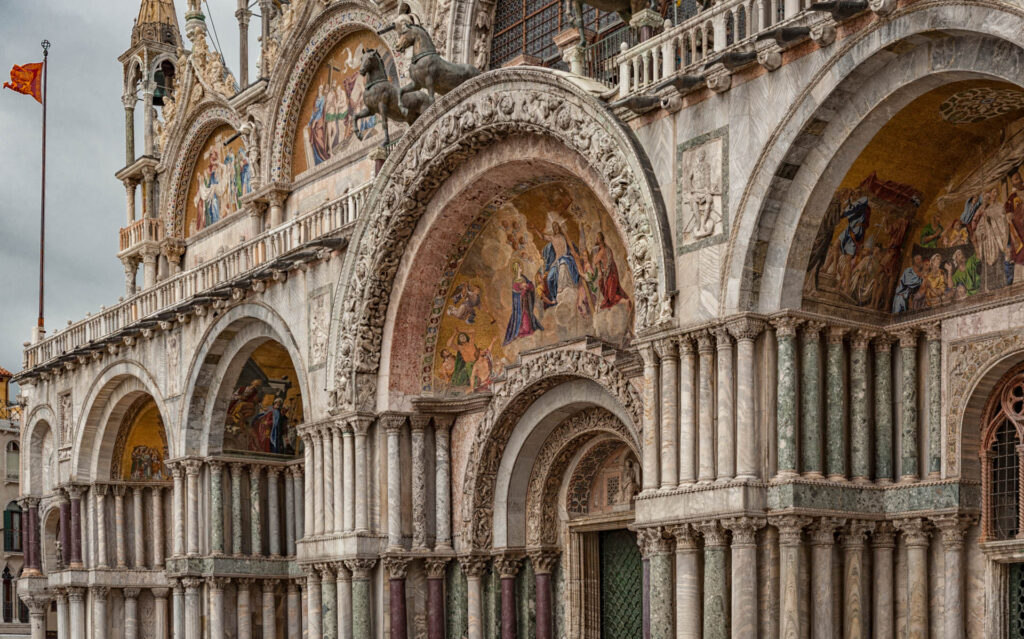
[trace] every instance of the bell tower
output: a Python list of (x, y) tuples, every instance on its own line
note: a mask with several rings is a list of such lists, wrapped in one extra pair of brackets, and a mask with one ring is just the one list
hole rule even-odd
[[(115, 176), (125, 184), (127, 205), (126, 227), (121, 229), (118, 256), (124, 265), (126, 277), (126, 295), (137, 293), (136, 275), (139, 264), (144, 266), (143, 288), (151, 286), (157, 281), (163, 229), (158, 217), (158, 184), (156, 172), (162, 150), (164, 128), (175, 110), (174, 95), (178, 78), (179, 59), (183, 59), (184, 50), (173, 0), (142, 0), (132, 32), (130, 48), (118, 58), (123, 66), (123, 103), (125, 110), (125, 141), (126, 165)], [(142, 154), (137, 155), (136, 124), (136, 108), (140, 104), (142, 111)], [(142, 193), (136, 205), (139, 185)]]

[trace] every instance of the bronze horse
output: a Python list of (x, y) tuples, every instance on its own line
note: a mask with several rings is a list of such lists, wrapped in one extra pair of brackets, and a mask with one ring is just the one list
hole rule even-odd
[(397, 43), (397, 51), (403, 51), (409, 47), (413, 46), (413, 57), (409, 72), (412, 82), (401, 89), (402, 94), (419, 89), (424, 89), (428, 92), (431, 103), (436, 93), (444, 95), (465, 81), (480, 74), (479, 70), (468, 64), (454, 64), (443, 59), (437, 52), (432, 40), (423, 27), (417, 24), (408, 24), (403, 27)]
[(398, 85), (388, 80), (383, 61), (379, 53), (373, 49), (367, 49), (363, 55), (359, 70), (366, 82), (363, 96), (364, 108), (354, 115), (352, 126), (357, 138), (363, 139), (358, 127), (359, 120), (376, 115), (382, 118), (385, 134), (384, 146), (391, 145), (388, 126), (389, 119), (412, 124), (429, 105), (426, 94), (419, 92), (405, 93), (399, 90)]

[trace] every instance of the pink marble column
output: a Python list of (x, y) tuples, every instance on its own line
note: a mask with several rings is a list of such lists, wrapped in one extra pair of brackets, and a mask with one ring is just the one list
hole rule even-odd
[(444, 578), (449, 557), (430, 557), (424, 560), (424, 566), (427, 577), (427, 609), (428, 639), (445, 639), (445, 615), (444, 592)]
[(406, 605), (406, 595), (405, 586), (408, 563), (408, 559), (404, 557), (385, 557), (383, 562), (389, 574), (389, 587), (390, 639), (408, 639), (408, 627)]
[(517, 639), (517, 617), (515, 587), (516, 576), (520, 568), (521, 556), (513, 554), (506, 554), (495, 559), (495, 568), (500, 577), (501, 601), (501, 639)]
[(82, 551), (82, 536), (81, 503), (82, 488), (77, 486), (69, 486), (68, 493), (70, 497), (70, 567), (77, 569), (83, 568)]
[(559, 556), (556, 551), (532, 551), (530, 557), (535, 575), (535, 607), (536, 639), (553, 639), (553, 611), (551, 574)]

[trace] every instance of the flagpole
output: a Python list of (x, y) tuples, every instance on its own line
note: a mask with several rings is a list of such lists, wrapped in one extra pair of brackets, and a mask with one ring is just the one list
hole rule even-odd
[(40, 339), (42, 338), (44, 331), (44, 263), (45, 241), (45, 187), (46, 165), (46, 117), (48, 93), (47, 88), (47, 68), (48, 50), (52, 44), (45, 39), (40, 43), (44, 53), (43, 68), (43, 103), (41, 169), (41, 197), (40, 240), (39, 285), (39, 309), (37, 327)]

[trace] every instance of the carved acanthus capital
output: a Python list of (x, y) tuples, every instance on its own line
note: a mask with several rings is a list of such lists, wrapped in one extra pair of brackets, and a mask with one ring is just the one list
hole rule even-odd
[(831, 344), (842, 344), (850, 331), (849, 327), (839, 326), (832, 326), (828, 328), (828, 342)]
[(788, 316), (782, 316), (771, 319), (771, 324), (775, 328), (777, 338), (791, 338), (796, 336), (797, 330), (800, 325), (803, 321), (799, 318)]
[(441, 579), (445, 577), (447, 570), (447, 566), (451, 559), (450, 557), (438, 556), (432, 556), (424, 559), (424, 569), (428, 579)]
[(942, 335), (942, 326), (940, 322), (936, 322), (926, 325), (924, 328), (924, 333), (927, 341), (941, 341)]
[(777, 528), (779, 535), (779, 542), (780, 546), (796, 546), (801, 543), (803, 534), (803, 529), (813, 521), (810, 517), (799, 515), (780, 515), (768, 518), (768, 523)]
[(919, 334), (917, 330), (913, 328), (909, 328), (894, 332), (895, 337), (897, 338), (901, 349), (917, 348)]
[(653, 344), (656, 352), (661, 359), (674, 358), (677, 356), (677, 345), (676, 340), (669, 338), (659, 340)]
[(161, 241), (160, 248), (161, 253), (165, 256), (170, 263), (174, 265), (178, 265), (186, 248), (184, 239), (176, 237), (166, 237)]
[(477, 555), (463, 555), (458, 558), (460, 566), (467, 577), (474, 578), (480, 578), (487, 572), (490, 562), (490, 558), (484, 555)]
[(966, 532), (976, 521), (976, 517), (972, 515), (956, 514), (948, 514), (932, 517), (931, 521), (940, 532), (943, 547), (948, 550), (955, 550), (963, 547)]
[(391, 579), (406, 579), (408, 567), (410, 561), (409, 557), (397, 556), (387, 556), (382, 559), (383, 564), (387, 571)]
[(765, 327), (765, 322), (761, 319), (750, 317), (743, 317), (729, 322), (727, 326), (734, 338), (738, 341), (748, 340), (753, 341), (762, 333)]
[(379, 423), (385, 430), (389, 434), (397, 434), (405, 424), (408, 418), (405, 414), (397, 413), (382, 413), (379, 418)]
[(699, 331), (695, 336), (698, 347), (698, 352), (701, 354), (710, 354), (714, 352), (714, 342), (711, 334), (707, 331)]
[(851, 520), (843, 532), (842, 537), (842, 542), (845, 548), (854, 549), (862, 548), (865, 544), (868, 536), (875, 528), (875, 522), (866, 520)]
[(409, 416), (409, 419), (411, 430), (415, 432), (423, 432), (430, 424), (432, 418), (430, 414), (414, 413)]
[(876, 335), (874, 339), (874, 346), (876, 353), (879, 352), (887, 353), (891, 352), (892, 343), (894, 341), (892, 336), (884, 332)]
[(74, 586), (66, 587), (66, 593), (70, 602), (76, 603), (84, 601), (86, 593), (84, 587)]
[(493, 561), (495, 570), (501, 579), (515, 578), (522, 566), (523, 553), (518, 551), (507, 551), (495, 556)]
[(850, 343), (853, 350), (866, 350), (871, 342), (876, 338), (877, 334), (876, 332), (864, 330), (856, 330), (851, 333)]
[(558, 550), (544, 550), (533, 550), (529, 551), (528, 555), (531, 561), (535, 574), (552, 574), (561, 554)]
[(732, 532), (732, 546), (752, 546), (756, 545), (756, 539), (757, 531), (766, 526), (766, 519), (762, 517), (735, 517), (722, 520), (722, 526)]
[(711, 331), (715, 338), (716, 345), (719, 350), (729, 349), (732, 348), (732, 333), (726, 325), (720, 325), (711, 330)]
[(657, 527), (637, 528), (637, 540), (641, 553), (642, 557), (646, 559), (654, 556), (666, 554), (671, 551), (671, 540), (664, 536), (664, 528), (655, 526)]
[(691, 357), (695, 351), (695, 346), (692, 337), (689, 335), (682, 335), (677, 338), (680, 356), (685, 357)]
[(919, 517), (895, 520), (894, 523), (895, 528), (901, 532), (907, 546), (912, 547), (928, 546), (929, 542), (929, 536), (928, 523), (926, 519)]
[(675, 545), (676, 551), (689, 550), (694, 550), (698, 549), (699, 545), (695, 532), (692, 526), (688, 524), (681, 524), (669, 527), (669, 533), (673, 535), (675, 539)]
[(704, 545), (706, 549), (713, 548), (725, 548), (728, 544), (728, 540), (727, 531), (721, 526), (717, 520), (700, 521), (694, 525), (695, 529), (699, 531), (704, 540)]
[(344, 563), (351, 572), (353, 580), (368, 580), (372, 571), (376, 564), (376, 558), (357, 558), (355, 559), (347, 559)]
[(187, 476), (198, 476), (201, 470), (203, 463), (202, 461), (194, 459), (189, 459), (182, 462)]
[(833, 545), (835, 541), (835, 537), (836, 531), (844, 525), (846, 520), (842, 518), (830, 517), (821, 517), (812, 523), (810, 529), (810, 539), (812, 545)]

